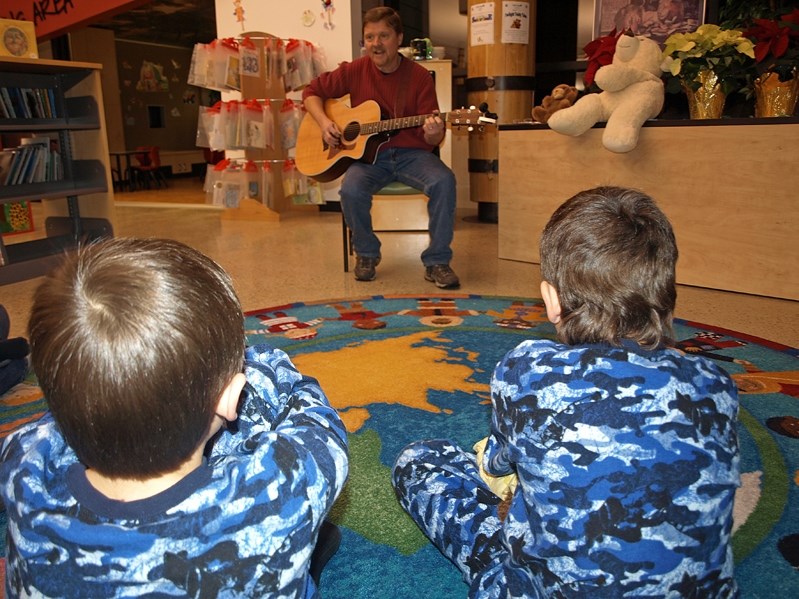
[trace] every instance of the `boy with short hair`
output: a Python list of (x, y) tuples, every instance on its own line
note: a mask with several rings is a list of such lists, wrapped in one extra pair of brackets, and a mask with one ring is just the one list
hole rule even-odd
[(345, 483), (348, 465), (346, 432), (341, 421), (315, 380), (301, 375), (282, 351), (263, 346), (245, 349), (243, 313), (229, 276), (209, 258), (181, 243), (165, 240), (110, 239), (76, 250), (36, 290), (29, 328), (33, 367), (49, 405), (50, 412), (7, 438), (0, 454), (0, 492), (8, 514), (7, 589), (8, 596), (91, 597), (111, 596), (314, 597), (318, 590), (309, 573), (312, 553), (325, 517)]
[[(392, 475), (399, 500), (429, 538), (461, 571), (473, 597), (737, 597), (730, 541), (735, 490), (739, 483), (739, 459), (735, 424), (738, 408), (736, 387), (727, 373), (705, 357), (685, 355), (673, 348), (672, 317), (676, 299), (675, 281), (676, 243), (669, 221), (648, 196), (632, 189), (603, 187), (581, 192), (557, 208), (541, 238), (541, 290), (549, 319), (556, 325), (558, 341), (539, 339), (524, 341), (504, 357), (492, 374), (492, 423), (483, 462), (445, 439), (410, 444), (399, 456)], [(478, 472), (481, 465), (494, 477), (515, 473), (519, 480), (506, 515), (500, 512), (501, 501)]]

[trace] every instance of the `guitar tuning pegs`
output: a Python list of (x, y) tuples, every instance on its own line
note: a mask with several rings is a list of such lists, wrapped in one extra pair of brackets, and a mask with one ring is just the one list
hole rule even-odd
[(474, 127), (470, 125), (470, 126), (467, 127), (467, 131), (471, 133), (472, 132), (474, 131)]

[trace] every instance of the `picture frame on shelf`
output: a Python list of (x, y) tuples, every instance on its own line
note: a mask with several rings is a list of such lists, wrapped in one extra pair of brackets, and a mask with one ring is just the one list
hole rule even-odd
[(7, 56), (21, 58), (38, 58), (38, 51), (36, 35), (34, 23), (28, 21), (9, 19), (0, 19), (0, 56)]
[(595, 0), (593, 39), (608, 35), (615, 29), (618, 32), (630, 29), (637, 35), (646, 35), (661, 44), (673, 33), (693, 31), (705, 22), (706, 0)]

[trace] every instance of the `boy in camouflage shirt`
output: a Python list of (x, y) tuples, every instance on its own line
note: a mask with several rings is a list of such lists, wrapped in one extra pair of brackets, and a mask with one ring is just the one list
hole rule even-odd
[(245, 349), (242, 311), (228, 275), (210, 259), (180, 243), (163, 240), (112, 239), (79, 249), (46, 279), (36, 293), (29, 326), (33, 365), (51, 411), (7, 438), (0, 453), (0, 492), (8, 515), (6, 596), (89, 597), (189, 596), (194, 597), (315, 597), (319, 592), (311, 575), (312, 555), (325, 517), (346, 481), (348, 461), (345, 427), (315, 380), (300, 375), (284, 352), (263, 346)]
[(739, 458), (735, 422), (738, 408), (736, 388), (727, 373), (704, 357), (685, 355), (673, 348), (672, 317), (676, 299), (675, 276), (677, 249), (670, 223), (649, 197), (635, 190), (607, 187), (581, 192), (558, 208), (547, 225), (541, 241), (542, 296), (560, 341), (528, 340), (509, 352), (494, 370), (491, 385), (493, 407), (491, 429), (482, 465), (490, 476), (517, 474), (518, 484), (505, 517), (499, 509), (501, 498), (493, 494), (480, 476), (474, 455), (443, 439), (410, 444), (398, 458), (392, 477), (400, 502), (435, 545), (460, 569), (473, 597), (686, 597), (725, 598), (737, 596), (730, 542), (734, 495), (739, 482)]

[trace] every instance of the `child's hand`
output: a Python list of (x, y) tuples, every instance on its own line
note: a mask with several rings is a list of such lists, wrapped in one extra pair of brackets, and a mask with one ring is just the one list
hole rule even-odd
[(487, 437), (474, 444), (473, 448), (476, 453), (476, 458), (481, 478), (493, 493), (504, 500), (505, 502), (506, 498), (509, 504), (518, 483), (518, 476), (514, 473), (501, 476), (495, 476), (486, 472), (483, 466), (483, 458), (488, 439)]

